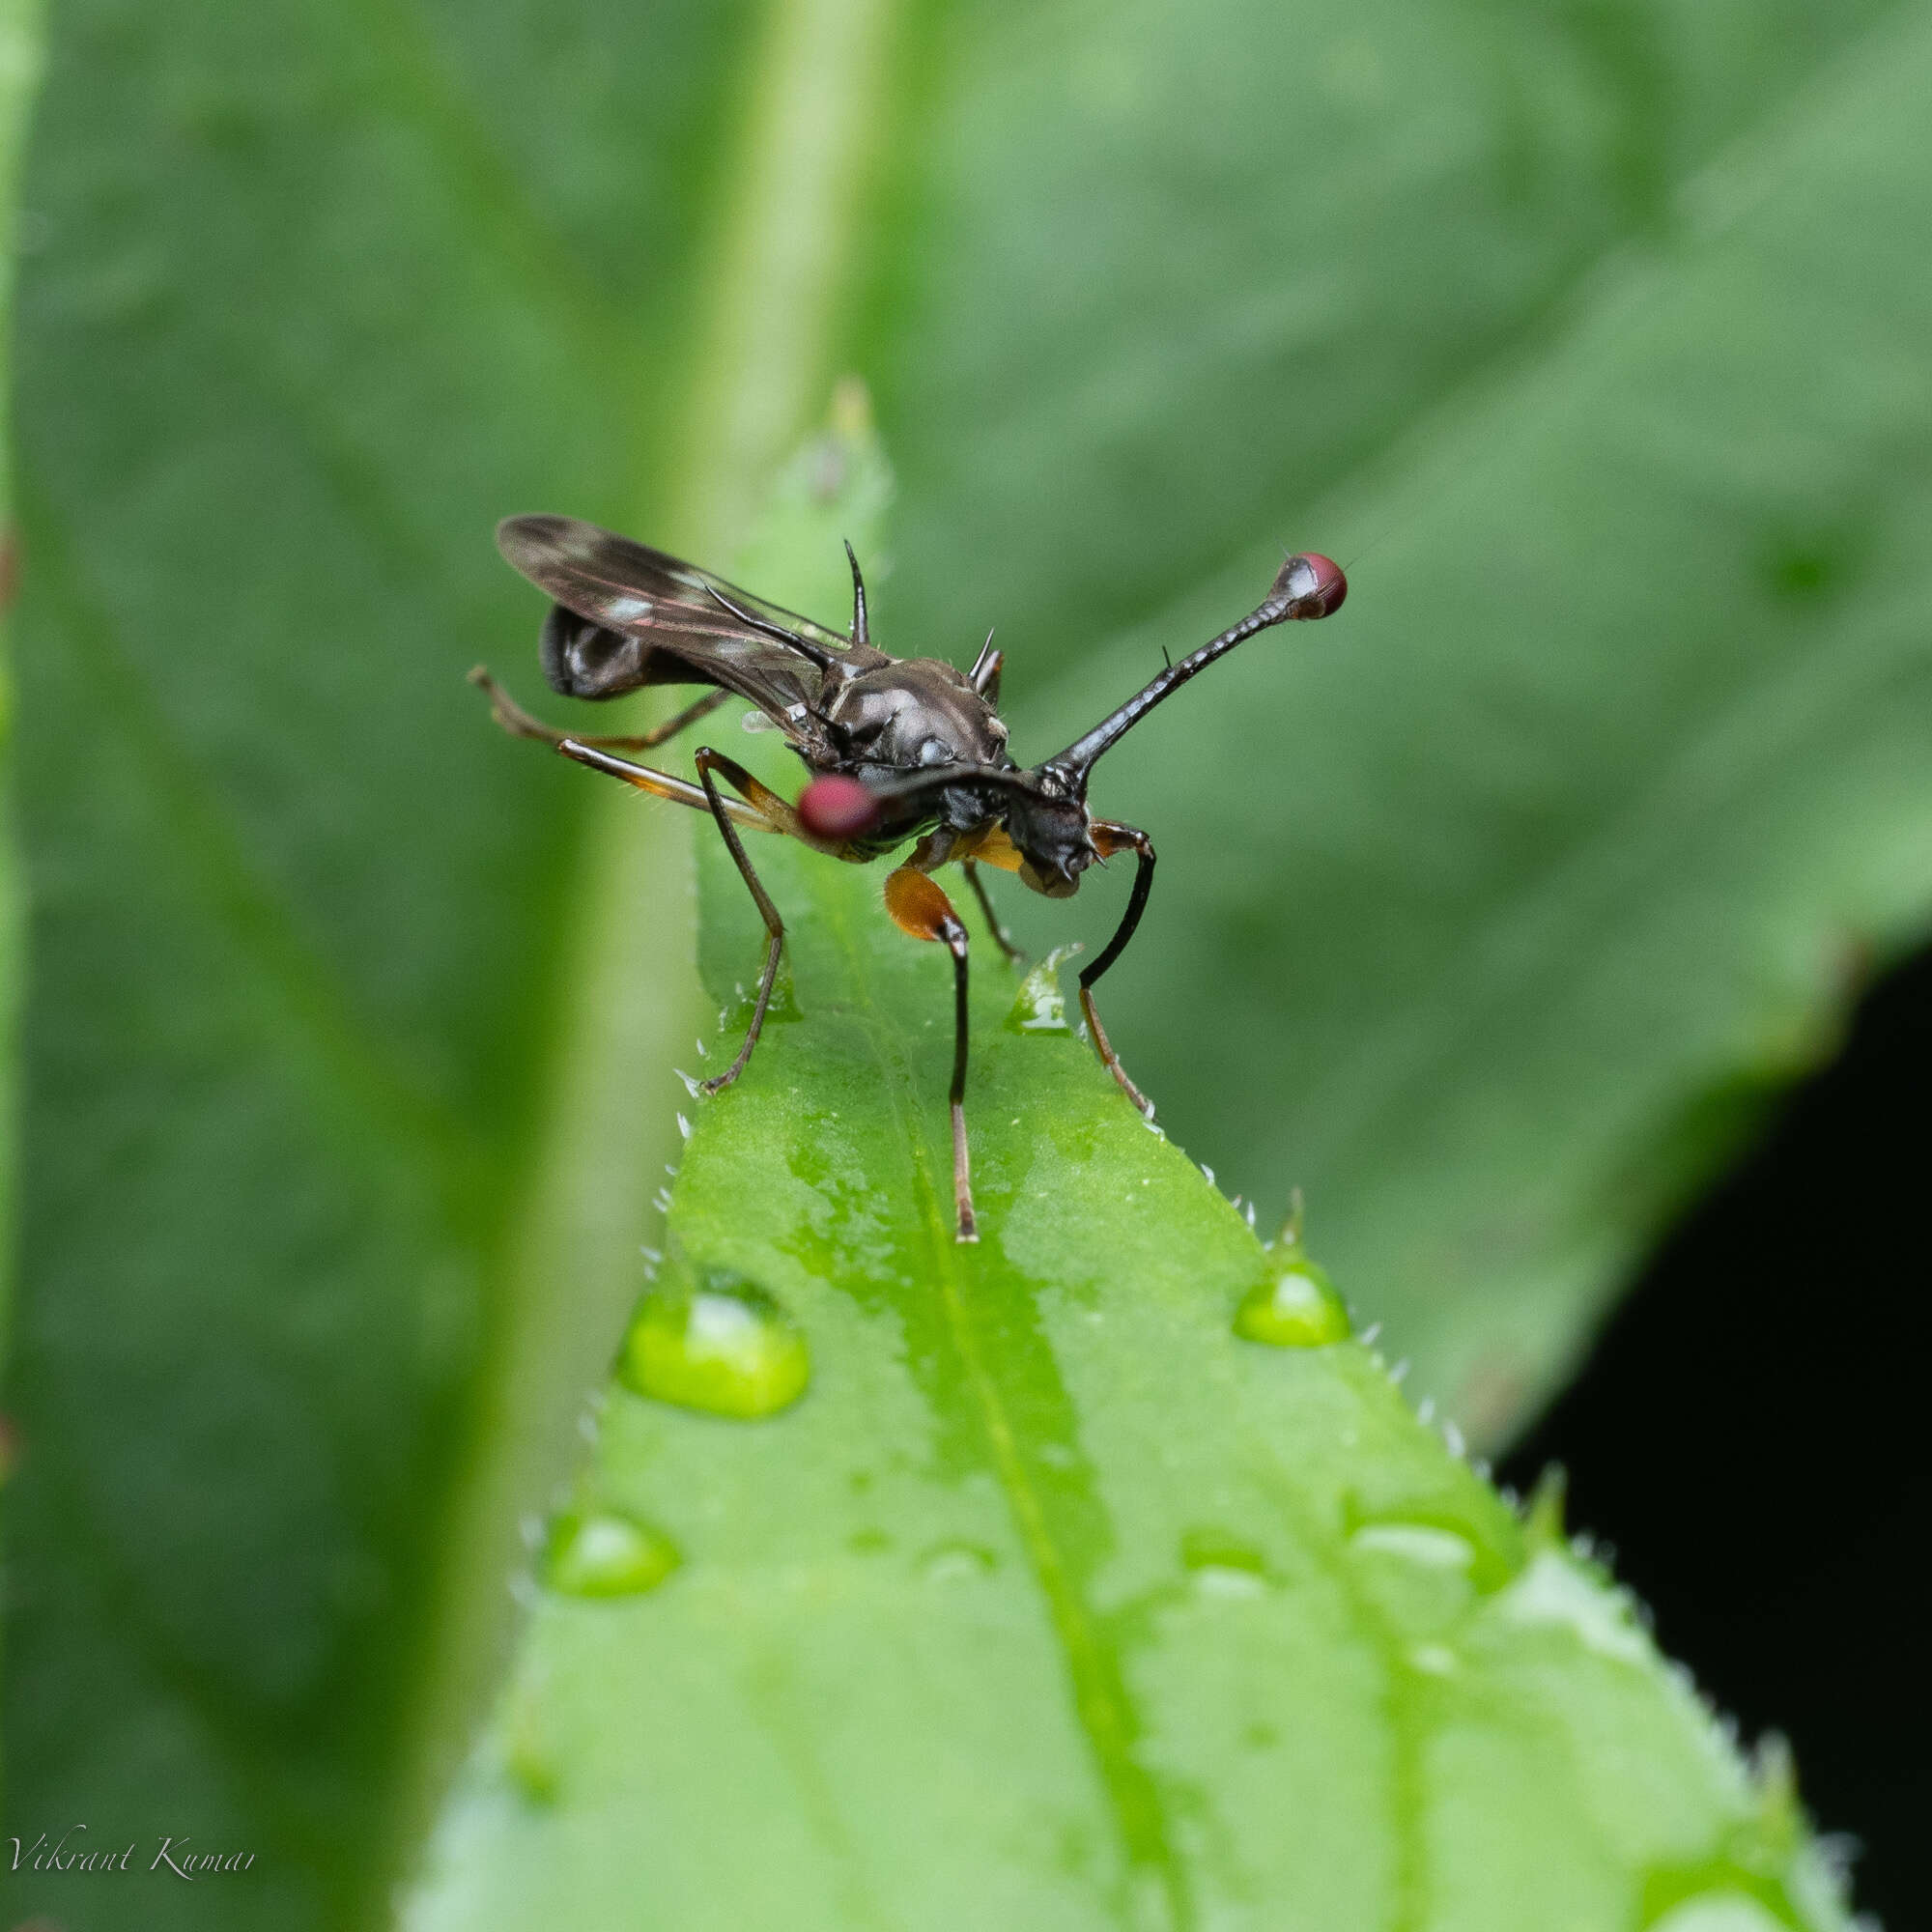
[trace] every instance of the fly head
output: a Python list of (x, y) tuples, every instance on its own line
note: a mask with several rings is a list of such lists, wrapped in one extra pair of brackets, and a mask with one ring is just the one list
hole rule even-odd
[(1099, 857), (1091, 835), (1091, 820), (1084, 802), (1084, 787), (1070, 788), (1051, 766), (1027, 774), (1032, 782), (1024, 790), (1003, 801), (1002, 820), (1009, 838), (1021, 855), (1018, 877), (1033, 890), (1052, 898), (1070, 896), (1078, 890), (1081, 873)]

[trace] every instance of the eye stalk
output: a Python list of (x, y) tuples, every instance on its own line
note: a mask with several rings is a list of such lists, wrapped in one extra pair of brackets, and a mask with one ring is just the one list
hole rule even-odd
[(1291, 555), (1279, 569), (1265, 600), (1249, 615), (1178, 663), (1169, 665), (1138, 694), (1041, 768), (1055, 775), (1071, 797), (1084, 798), (1088, 774), (1096, 759), (1173, 691), (1257, 632), (1287, 620), (1311, 620), (1328, 616), (1340, 608), (1347, 595), (1347, 580), (1341, 568), (1326, 555), (1312, 553)]

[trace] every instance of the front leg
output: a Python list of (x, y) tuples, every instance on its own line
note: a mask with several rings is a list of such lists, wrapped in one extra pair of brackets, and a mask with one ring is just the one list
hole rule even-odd
[(1155, 861), (1154, 849), (1148, 835), (1137, 828), (1114, 821), (1094, 820), (1092, 827), (1093, 838), (1103, 859), (1124, 849), (1135, 852), (1137, 867), (1127, 906), (1120, 925), (1103, 951), (1080, 974), (1080, 1002), (1094, 1044), (1102, 1062), (1142, 1115), (1151, 1122), (1154, 1107), (1128, 1076), (1107, 1036), (1093, 1000), (1091, 987), (1117, 960), (1137, 928), (1149, 898)]
[(767, 952), (751, 1021), (739, 1053), (724, 1073), (700, 1084), (703, 1094), (714, 1094), (739, 1078), (761, 1034), (783, 950), (784, 928), (780, 914), (755, 873), (713, 774), (718, 771), (755, 807), (762, 808), (766, 799), (783, 805), (742, 766), (709, 747), (701, 747), (695, 753), (695, 763), (712, 813), (735, 864), (756, 904), (768, 933)]

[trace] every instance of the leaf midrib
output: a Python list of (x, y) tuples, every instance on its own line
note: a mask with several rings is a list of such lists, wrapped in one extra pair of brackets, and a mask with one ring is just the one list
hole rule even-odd
[[(947, 1329), (977, 1410), (994, 1471), (1061, 1651), (1076, 1720), (1091, 1754), (1121, 1851), (1123, 1874), (1151, 1869), (1167, 1896), (1174, 1927), (1184, 1927), (1194, 1920), (1181, 1867), (1172, 1849), (1158, 1784), (1134, 1757), (1129, 1741), (1138, 1727), (1108, 1662), (1099, 1617), (1081, 1595), (1022, 1456), (1014, 1421), (980, 1350), (969, 1302), (973, 1273), (953, 1234), (951, 1201), (952, 1150), (950, 1134), (942, 1147), (923, 1117), (907, 1109), (918, 1100), (908, 1065), (873, 997), (868, 952), (852, 932), (841, 895), (826, 894), (820, 908), (842, 954), (855, 1008), (867, 1015), (864, 1037), (882, 1077), (878, 1083), (916, 1181), (927, 1271), (940, 1288)], [(942, 1173), (950, 1183), (941, 1189), (934, 1177)]]

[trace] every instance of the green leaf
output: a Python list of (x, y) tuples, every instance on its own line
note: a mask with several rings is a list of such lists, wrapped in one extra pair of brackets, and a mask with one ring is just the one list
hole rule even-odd
[[(108, 1926), (369, 1923), (496, 1669), (516, 1520), (570, 1457), (570, 1414), (622, 1325), (674, 1096), (661, 1073), (693, 1032), (683, 828), (498, 741), (460, 680), (476, 657), (527, 669), (533, 609), (487, 549), (502, 512), (568, 508), (715, 560), (738, 545), (764, 479), (848, 367), (871, 380), (903, 480), (882, 637), (963, 656), (999, 620), (1021, 746), (1059, 743), (1178, 645), (1247, 608), (1275, 540), (1372, 549), (1334, 634), (1226, 668), (1117, 754), (1102, 803), (1153, 826), (1164, 859), (1151, 923), (1108, 986), (1111, 1021), (1179, 1140), (1239, 1190), (1277, 1202), (1300, 1179), (1337, 1278), (1431, 1351), (1423, 1379), (1498, 1424), (1573, 1341), (1617, 1258), (1693, 1171), (1721, 1102), (1813, 1041), (1828, 936), (1907, 924), (1923, 900), (1921, 760), (1861, 767), (1855, 720), (1783, 814), (1718, 820), (1757, 882), (1662, 969), (1605, 981), (1588, 1055), (1523, 1054), (1504, 1024), (1395, 1106), (1402, 1136), (1351, 1125), (1355, 1051), (1392, 1063), (1460, 936), (1476, 946), (1547, 833), (1614, 846), (1619, 740), (1557, 728), (1620, 693), (1640, 722), (1705, 704), (1727, 639), (1767, 635), (1851, 677), (1884, 666), (1889, 551), (1922, 495), (1910, 370), (1861, 415), (1859, 380), (1922, 332), (1914, 234), (1927, 163), (1886, 104), (1916, 85), (1924, 9), (1860, 0), (1658, 0), (1616, 8), (1216, 0), (1202, 8), (669, 7), (224, 0), (186, 11), (63, 0), (25, 191), (39, 243), (21, 290), (20, 806), (34, 898), (19, 1304), (7, 1399), (25, 1442), (10, 1507), (6, 1719), (14, 1804), (143, 1838), (171, 1825), (259, 1854), (252, 1890), (103, 1891), (89, 1908)], [(1759, 519), (1673, 552), (1673, 650), (1561, 652), (1587, 610), (1657, 625), (1629, 562), (1675, 444), (1579, 445), (1605, 497), (1571, 496), (1526, 458), (1483, 526), (1463, 455), (1513, 463), (1577, 379), (1617, 418), (1607, 340), (1750, 216), (1694, 184), (1763, 184), (1824, 277), (1679, 299), (1683, 390), (1708, 411), (1730, 361), (1783, 320), (1792, 347), (1740, 367), (1772, 446), (1736, 449), (1688, 496)], [(1549, 827), (1500, 743), (1521, 732), (1575, 784)], [(1098, 932), (1115, 907), (1092, 890), (1040, 938)], [(1503, 1332), (1511, 1350), (1487, 1397), (1458, 1368)], [(57, 1881), (16, 1877), (17, 1913), (71, 1911)], [(1806, 185), (1838, 126), (1858, 173)]]
[[(1406, 1408), (1377, 1354), (1308, 1313), (1334, 1296), (1295, 1241), (1269, 1251), (1176, 1147), (1150, 1129), (1041, 990), (1006, 968), (976, 918), (970, 1097), (978, 1244), (955, 1241), (948, 1114), (952, 960), (891, 927), (872, 872), (759, 838), (751, 856), (785, 918), (795, 997), (731, 1089), (696, 1103), (668, 1214), (668, 1252), (619, 1350), (617, 1383), (595, 1410), (595, 1445), (538, 1555), (542, 1594), (497, 1719), (442, 1824), (412, 1932), (639, 1926), (1482, 1926), (1488, 1932), (1734, 1921), (1738, 1932), (1848, 1924), (1780, 1781), (1754, 1781), (1594, 1564), (1565, 1547), (1552, 1507), (1525, 1526)], [(699, 847), (707, 985), (722, 1009), (710, 1062), (735, 1052), (762, 928), (723, 847)], [(854, 510), (835, 496), (759, 545), (774, 594), (800, 599), (798, 557), (832, 556)], [(814, 449), (803, 476), (838, 469)]]

